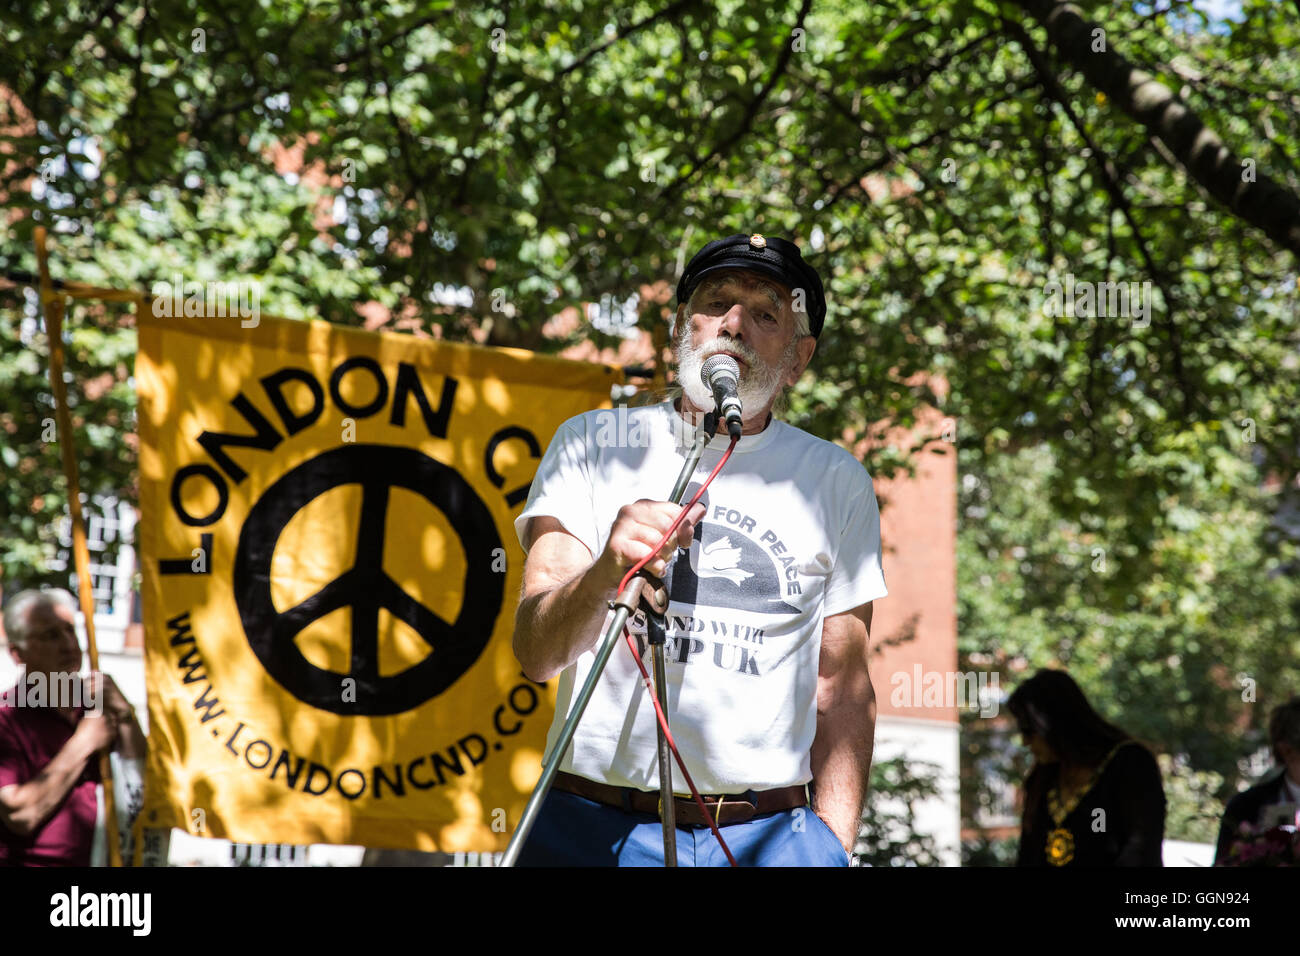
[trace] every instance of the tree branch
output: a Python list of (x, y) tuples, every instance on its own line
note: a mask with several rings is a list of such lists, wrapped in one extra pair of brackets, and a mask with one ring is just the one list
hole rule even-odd
[(700, 0), (678, 0), (663, 9), (631, 25), (626, 30), (591, 48), (556, 74), (552, 82), (564, 78), (569, 74), (584, 67), (587, 62), (615, 43), (628, 38), (659, 21), (670, 17), (693, 6), (699, 5)]
[(1028, 34), (1018, 23), (1004, 19), (1005, 25), (1030, 60), (1047, 95), (1058, 104), (1087, 146), (1099, 169), (1106, 189), (1131, 230), (1140, 255), (1147, 270), (1159, 287), (1170, 314), (1160, 320), (1169, 338), (1175, 377), (1182, 393), (1184, 416), (1190, 418), (1195, 402), (1194, 393), (1187, 380), (1184, 368), (1181, 337), (1177, 322), (1172, 314), (1175, 306), (1171, 288), (1150, 249), (1143, 232), (1133, 215), (1132, 208), (1119, 183), (1119, 176), (1104, 152), (1092, 138), (1069, 102), (1064, 90)]
[[(703, 157), (695, 161), (686, 173), (672, 181), (656, 198), (657, 202), (666, 201), (681, 190), (699, 171), (703, 169), (715, 158), (726, 153), (749, 132), (760, 108), (787, 69), (794, 50), (792, 43), (785, 43), (776, 63), (760, 91), (748, 105), (739, 125), (731, 135), (717, 144)], [(795, 23), (797, 28), (802, 27), (811, 8), (812, 0), (803, 0)]]
[(1300, 198), (1264, 174), (1258, 172), (1254, 182), (1242, 182), (1242, 162), (1180, 98), (1154, 76), (1138, 69), (1108, 43), (1103, 51), (1093, 52), (1093, 33), (1100, 28), (1073, 5), (1052, 0), (1014, 0), (1044, 27), (1057, 51), (1096, 88), (1165, 144), (1188, 174), (1203, 185), (1208, 192), (1239, 217), (1258, 228), (1273, 241), (1300, 257)]

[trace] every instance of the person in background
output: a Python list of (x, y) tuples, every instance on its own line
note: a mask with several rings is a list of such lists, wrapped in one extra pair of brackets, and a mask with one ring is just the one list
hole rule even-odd
[(1281, 804), (1300, 805), (1300, 695), (1273, 709), (1270, 716), (1268, 729), (1271, 749), (1278, 766), (1260, 783), (1234, 796), (1227, 804), (1222, 818), (1216, 846), (1215, 865), (1223, 865), (1228, 860), (1232, 845), (1242, 823), (1254, 826), (1262, 824), (1266, 809)]
[(1062, 670), (1041, 670), (1022, 684), (1007, 702), (1035, 762), (1024, 785), (1024, 804), (1018, 866), (1160, 866), (1166, 805), (1158, 764), (1153, 754), (1124, 731), (1105, 720), (1094, 710), (1074, 680)]
[(109, 676), (97, 673), (81, 678), (82, 653), (75, 626), (76, 601), (66, 590), (23, 590), (4, 609), (4, 628), (10, 654), (25, 669), (19, 686), (0, 693), (0, 866), (89, 866), (98, 813), (99, 752), (113, 749), (124, 759), (143, 760), (146, 742), (132, 708)]

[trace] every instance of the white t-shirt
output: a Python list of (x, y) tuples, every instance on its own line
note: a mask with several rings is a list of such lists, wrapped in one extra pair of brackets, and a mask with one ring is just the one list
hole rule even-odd
[[(844, 449), (774, 419), (761, 433), (745, 436), (702, 500), (708, 506), (689, 553), (679, 549), (665, 579), (669, 584), (666, 657), (669, 726), (700, 793), (731, 793), (804, 784), (811, 780), (810, 751), (815, 734), (818, 667), (823, 619), (887, 595), (882, 569), (879, 512), (871, 480), (863, 465)], [(685, 459), (689, 430), (671, 404), (587, 412), (563, 423), (538, 468), (525, 509), (514, 523), (521, 542), (529, 518), (552, 515), (596, 556), (602, 552), (620, 507), (639, 499), (667, 500)], [(626, 642), (620, 638), (560, 769), (612, 785), (657, 790), (656, 721), (652, 703)], [(560, 675), (556, 716), (547, 739), (548, 755), (595, 658), (590, 650)], [(729, 441), (720, 434), (706, 447), (688, 488), (688, 501), (720, 459)], [(640, 640), (648, 671), (651, 654), (644, 646), (645, 621), (639, 611), (628, 627)], [(674, 770), (674, 790), (688, 792), (679, 770)]]

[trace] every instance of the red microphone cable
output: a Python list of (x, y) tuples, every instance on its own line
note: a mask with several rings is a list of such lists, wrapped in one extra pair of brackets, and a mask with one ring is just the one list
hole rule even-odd
[[(679, 752), (669, 729), (666, 717), (654, 692), (653, 683), (628, 629), (624, 627), (624, 637), (641, 673), (654, 707), (659, 725), (696, 802), (723, 850), (731, 866), (738, 866), (713, 817), (709, 812)], [(729, 445), (719, 462), (688, 504), (684, 507), (671, 526), (651, 552), (635, 564), (627, 573), (619, 585), (617, 593), (621, 593), (634, 576), (653, 558), (675, 533), (689, 511), (700, 499), (708, 487), (729, 459), (738, 441), (738, 437), (732, 437)]]

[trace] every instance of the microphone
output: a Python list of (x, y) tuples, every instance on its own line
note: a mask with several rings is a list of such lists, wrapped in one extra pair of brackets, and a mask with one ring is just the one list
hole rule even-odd
[(719, 414), (725, 419), (729, 435), (734, 438), (739, 439), (742, 433), (742, 406), (738, 394), (739, 367), (736, 359), (729, 355), (715, 354), (704, 362), (701, 369), (701, 378), (704, 384), (711, 389)]

